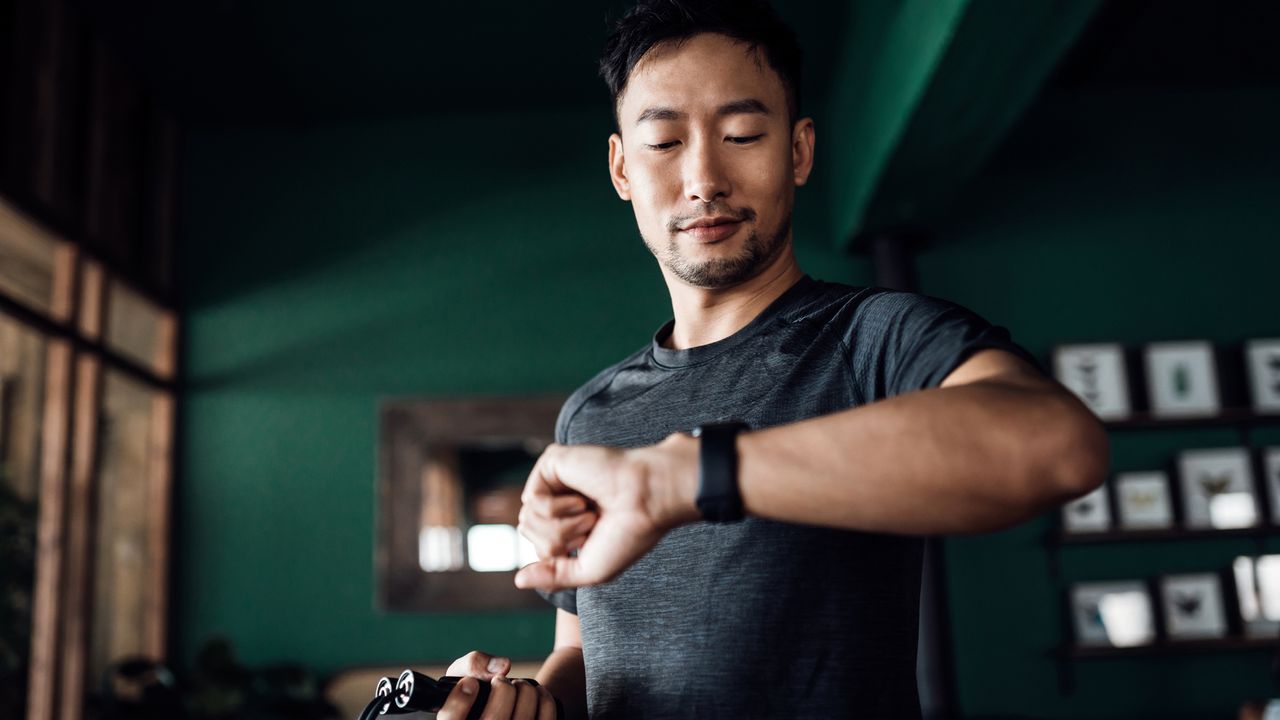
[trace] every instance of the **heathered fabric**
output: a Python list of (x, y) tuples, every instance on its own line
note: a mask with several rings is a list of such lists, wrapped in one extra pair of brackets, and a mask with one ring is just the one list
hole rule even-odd
[[(915, 671), (923, 541), (919, 537), (847, 531), (751, 518), (732, 524), (695, 523), (671, 531), (652, 551), (609, 583), (546, 595), (552, 603), (580, 616), (589, 709), (592, 718), (919, 718), (920, 712)], [(675, 324), (669, 320), (645, 347), (594, 377), (565, 402), (556, 425), (556, 442), (631, 447), (647, 445), (702, 423), (738, 419), (757, 429), (789, 423), (935, 386), (976, 349), (999, 348), (1013, 352), (1043, 371), (1036, 359), (1010, 339), (1008, 332), (955, 303), (920, 294), (823, 282), (805, 276), (744, 328), (721, 341), (680, 351), (660, 346)]]

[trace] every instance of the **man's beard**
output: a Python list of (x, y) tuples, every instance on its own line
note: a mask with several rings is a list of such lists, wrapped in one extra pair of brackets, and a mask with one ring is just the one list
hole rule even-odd
[[(645, 244), (668, 270), (681, 280), (693, 286), (707, 288), (721, 288), (734, 286), (754, 277), (777, 258), (784, 248), (791, 224), (791, 216), (789, 210), (774, 234), (761, 238), (756, 226), (752, 225), (741, 252), (732, 257), (715, 259), (699, 262), (688, 259), (681, 252), (673, 229), (664, 252), (657, 251), (646, 239)], [(732, 215), (751, 221), (756, 215), (748, 209)]]

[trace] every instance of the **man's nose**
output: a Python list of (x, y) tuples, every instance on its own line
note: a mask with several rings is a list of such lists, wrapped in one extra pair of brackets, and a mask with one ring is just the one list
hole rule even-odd
[(710, 142), (696, 142), (685, 155), (684, 175), (686, 200), (708, 203), (730, 195), (731, 189), (726, 170), (714, 144)]

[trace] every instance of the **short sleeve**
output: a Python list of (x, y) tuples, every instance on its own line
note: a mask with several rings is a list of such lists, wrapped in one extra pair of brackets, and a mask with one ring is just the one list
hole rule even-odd
[[(558, 608), (577, 615), (576, 589), (568, 589), (555, 592), (551, 592), (535, 589), (536, 593), (552, 605)], [(568, 426), (574, 410), (578, 404), (572, 396), (562, 407), (558, 416), (554, 433), (555, 442), (559, 444), (569, 444), (569, 437)]]
[(1019, 357), (1047, 376), (1040, 362), (1029, 352), (1014, 341), (1005, 327), (992, 324), (976, 313), (951, 301), (917, 293), (885, 290), (865, 298), (855, 312), (846, 337), (854, 378), (867, 403), (909, 392), (938, 386), (947, 375), (977, 350), (993, 348), (1007, 351)]

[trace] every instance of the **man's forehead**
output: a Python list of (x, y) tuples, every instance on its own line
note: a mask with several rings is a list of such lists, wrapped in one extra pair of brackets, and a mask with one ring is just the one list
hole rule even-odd
[(641, 114), (654, 107), (665, 107), (680, 110), (716, 109), (741, 98), (756, 98), (769, 108), (781, 107), (785, 94), (780, 78), (764, 60), (759, 48), (722, 35), (708, 33), (677, 41), (666, 41), (651, 48), (633, 68), (618, 107), (624, 124), (633, 124)]

